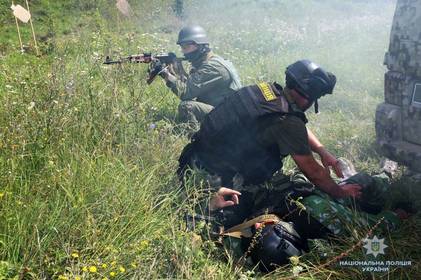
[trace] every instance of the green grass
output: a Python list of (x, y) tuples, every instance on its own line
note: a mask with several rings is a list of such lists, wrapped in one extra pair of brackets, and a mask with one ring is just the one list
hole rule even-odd
[[(0, 279), (56, 279), (60, 277), (91, 279), (132, 279), (166, 278), (243, 279), (264, 276), (248, 267), (238, 267), (221, 249), (210, 242), (192, 243), (195, 235), (184, 231), (183, 212), (192, 210), (193, 201), (204, 195), (200, 191), (200, 180), (190, 184), (187, 193), (181, 190), (175, 172), (179, 153), (188, 140), (182, 126), (175, 122), (178, 101), (159, 79), (150, 86), (145, 83), (147, 65), (102, 66), (105, 55), (116, 56), (144, 51), (179, 51), (175, 43), (178, 29), (182, 24), (173, 14), (170, 1), (139, 1), (133, 4), (133, 18), (125, 19), (117, 12), (112, 1), (43, 0), (31, 2), (35, 27), (43, 56), (36, 57), (28, 25), (20, 24), (27, 51), (21, 55), (9, 2), (0, 0), (0, 109)], [(321, 115), (309, 114), (310, 126), (330, 151), (353, 160), (359, 170), (376, 171), (380, 157), (374, 146), (374, 113), (376, 106), (383, 98), (383, 55), (387, 47), (394, 6), (392, 1), (268, 1), (185, 1), (188, 22), (198, 22), (208, 29), (214, 51), (231, 60), (236, 65), (245, 85), (261, 80), (276, 80), (282, 82), (283, 71), (287, 65), (300, 58), (311, 58), (337, 75), (338, 84), (334, 95), (321, 99)], [(365, 279), (369, 277), (387, 277), (382, 274), (364, 274), (359, 271), (334, 267), (318, 269), (321, 264), (353, 246), (366, 232), (361, 231), (345, 240), (323, 248), (329, 253), (321, 258), (318, 249), (302, 259), (300, 265), (311, 268), (305, 279)], [(393, 243), (385, 258), (418, 260), (420, 249), (416, 237), (420, 235), (419, 216), (415, 216), (386, 238), (389, 245)], [(396, 200), (411, 197), (420, 206), (420, 188), (403, 177), (396, 182), (391, 197)], [(393, 271), (390, 279), (413, 279), (420, 274), (419, 263), (410, 268)], [(265, 277), (277, 279), (292, 276), (290, 266)], [(357, 249), (349, 256), (355, 259), (365, 258), (363, 250)]]

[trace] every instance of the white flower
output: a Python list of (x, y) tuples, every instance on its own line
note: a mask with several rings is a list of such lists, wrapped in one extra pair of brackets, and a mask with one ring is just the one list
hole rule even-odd
[(31, 101), (33, 102), (30, 102), (29, 106), (27, 108), (28, 110), (32, 110), (35, 106), (35, 102)]
[(300, 274), (299, 273), (303, 271), (303, 267), (301, 266), (294, 266), (292, 269), (293, 276), (296, 277)]

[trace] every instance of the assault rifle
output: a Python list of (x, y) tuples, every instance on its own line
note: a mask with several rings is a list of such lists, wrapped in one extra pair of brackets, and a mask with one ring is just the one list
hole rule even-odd
[(170, 53), (154, 55), (150, 53), (145, 53), (137, 55), (132, 55), (115, 60), (111, 59), (110, 56), (107, 56), (103, 64), (108, 64), (106, 65), (112, 64), (135, 63), (145, 63), (147, 64), (152, 63), (148, 69), (148, 73), (149, 75), (147, 79), (147, 84), (151, 84), (154, 80), (157, 75), (158, 75), (171, 64), (179, 64), (185, 58), (178, 58), (174, 53), (170, 52)]

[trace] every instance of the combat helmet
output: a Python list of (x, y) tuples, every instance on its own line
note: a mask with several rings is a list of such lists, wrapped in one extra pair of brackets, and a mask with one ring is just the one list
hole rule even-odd
[(209, 43), (206, 32), (205, 31), (201, 26), (195, 25), (189, 25), (191, 26), (186, 26), (181, 29), (178, 35), (177, 45), (178, 44), (179, 45), (189, 43), (195, 43), (199, 45), (209, 44)]
[(295, 231), (293, 223), (289, 223), (280, 221), (274, 224), (266, 224), (261, 231), (257, 230), (255, 234), (254, 241), (252, 241), (250, 255), (254, 263), (258, 263), (261, 270), (266, 272), (274, 270), (278, 266), (289, 263), (289, 258), (293, 256), (301, 256), (308, 247), (307, 242)]
[(334, 87), (336, 83), (336, 79), (335, 75), (322, 69), (319, 65), (309, 60), (300, 60), (288, 66), (285, 72), (286, 76), (286, 84), (289, 89), (294, 89), (301, 95), (305, 98), (315, 103), (315, 108), (316, 114), (318, 111), (318, 105), (317, 100), (321, 97), (327, 94), (332, 94)]

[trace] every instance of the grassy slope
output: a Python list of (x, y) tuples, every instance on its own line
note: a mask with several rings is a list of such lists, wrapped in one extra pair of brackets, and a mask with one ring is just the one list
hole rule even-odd
[[(32, 1), (34, 19), (44, 55), (40, 58), (35, 56), (32, 44), (28, 43), (28, 52), (20, 55), (13, 20), (7, 10), (8, 2), (1, 0), (0, 60), (1, 131), (0, 170), (1, 190), (0, 257), (0, 278), (21, 275), (37, 278), (75, 277), (80, 276), (87, 278), (114, 277), (118, 279), (171, 277), (180, 278), (235, 278), (250, 276), (252, 272), (237, 268), (220, 257), (221, 252), (208, 242), (193, 247), (191, 235), (180, 230), (183, 211), (190, 208), (191, 203), (180, 194), (174, 173), (178, 155), (187, 140), (181, 127), (173, 122), (178, 102), (159, 81), (148, 88), (144, 80), (146, 67), (142, 65), (127, 65), (120, 67), (102, 67), (101, 62), (105, 53), (114, 55), (147, 51), (176, 50), (174, 43), (180, 23), (172, 14), (169, 1), (136, 3), (132, 20), (124, 20), (107, 1)], [(339, 80), (335, 95), (321, 100), (322, 115), (310, 114), (311, 126), (330, 150), (354, 160), (359, 169), (376, 170), (379, 156), (373, 150), (375, 105), (382, 100), (383, 53), (386, 47), (394, 6), (390, 1), (357, 2), (345, 1), (266, 1), (186, 1), (188, 20), (201, 23), (208, 29), (216, 52), (234, 61), (246, 85), (261, 80), (280, 80), (283, 68), (296, 59), (309, 57), (337, 74)], [(394, 259), (419, 258), (419, 250), (413, 244), (419, 221), (414, 218), (387, 241), (394, 244), (387, 257)], [(364, 233), (356, 233), (321, 260), (317, 253), (306, 258), (316, 265), (349, 248), (361, 238)], [(329, 270), (323, 269), (313, 277), (324, 279), (331, 274), (340, 279), (362, 279), (367, 276), (352, 270), (339, 270), (334, 267)], [(405, 279), (407, 274), (417, 275), (420, 269), (414, 265), (411, 270), (397, 270), (392, 277)], [(419, 192), (404, 181), (405, 194), (420, 198)], [(23, 37), (29, 42), (30, 35), (28, 26), (22, 26)], [(362, 249), (351, 254), (354, 259), (365, 258)], [(291, 275), (289, 269), (279, 271), (276, 277)], [(192, 197), (197, 197), (197, 191), (190, 191)], [(307, 260), (302, 265), (312, 266)]]

